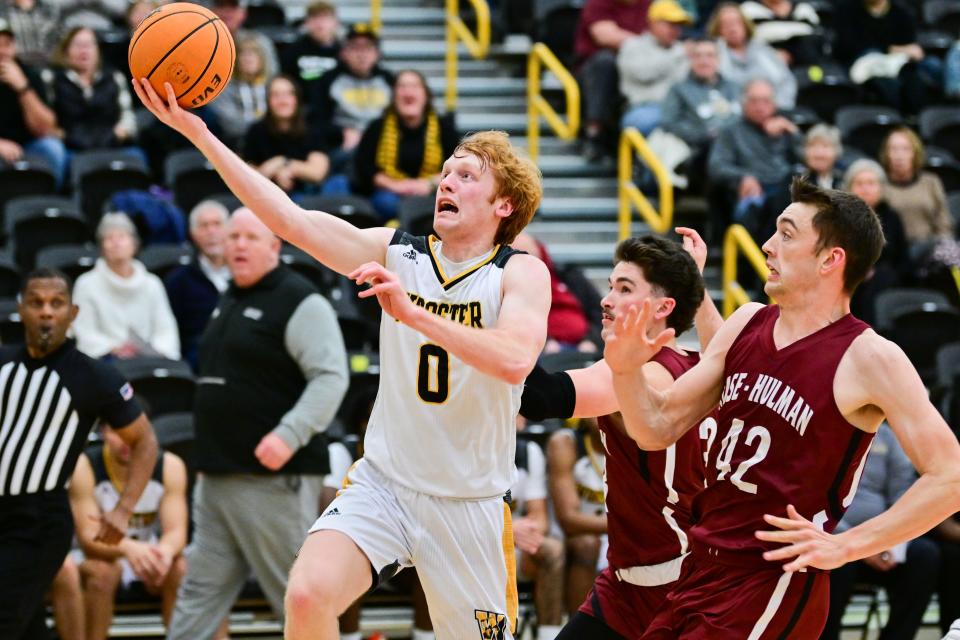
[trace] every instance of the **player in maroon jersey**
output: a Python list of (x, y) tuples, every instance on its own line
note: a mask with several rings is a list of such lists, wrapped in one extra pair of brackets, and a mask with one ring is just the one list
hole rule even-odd
[[(659, 390), (642, 365), (673, 337), (669, 329), (652, 338), (653, 306), (646, 302), (617, 318), (604, 347), (627, 430), (643, 448), (656, 450), (674, 443), (715, 405), (721, 405), (716, 423), (705, 422), (700, 431), (707, 434), (707, 486), (693, 501), (694, 526), (689, 533), (693, 557), (643, 639), (818, 638), (828, 608), (828, 570), (877, 553), (921, 534), (960, 508), (960, 445), (929, 400), (918, 375), (902, 351), (849, 314), (850, 295), (871, 269), (884, 242), (878, 217), (854, 195), (794, 182), (791, 203), (778, 218), (776, 232), (763, 246), (770, 272), (765, 290), (780, 306), (746, 305), (733, 314), (714, 337), (700, 362), (666, 390)], [(835, 536), (831, 532), (853, 497), (871, 439), (885, 418), (921, 475), (916, 483), (886, 513)]]
[[(703, 462), (699, 436), (695, 430), (664, 451), (648, 452), (640, 450), (614, 414), (618, 408), (609, 368), (601, 361), (588, 368), (552, 374), (537, 370), (526, 381), (521, 412), (531, 418), (604, 416), (599, 419), (606, 456), (605, 471), (609, 567), (599, 574), (588, 597), (556, 639), (596, 639), (639, 638), (678, 577), (688, 548), (690, 505), (693, 495), (703, 487)], [(624, 240), (616, 249), (609, 293), (603, 298), (603, 336), (607, 337), (614, 319), (631, 307), (649, 299), (655, 308), (651, 336), (669, 327), (679, 333), (690, 327), (700, 307), (697, 323), (702, 339), (707, 340), (722, 322), (710, 299), (705, 302), (703, 282), (694, 259), (677, 243), (659, 238), (647, 237)], [(700, 354), (682, 349), (671, 339), (643, 368), (655, 385), (665, 388), (697, 362)], [(693, 230), (679, 229), (690, 252), (705, 261), (705, 245)]]

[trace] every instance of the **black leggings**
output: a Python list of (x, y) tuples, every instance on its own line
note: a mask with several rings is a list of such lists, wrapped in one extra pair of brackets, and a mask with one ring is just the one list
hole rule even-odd
[(588, 638), (592, 640), (624, 640), (622, 636), (611, 629), (599, 619), (579, 611), (567, 621), (567, 623), (554, 640), (582, 640)]

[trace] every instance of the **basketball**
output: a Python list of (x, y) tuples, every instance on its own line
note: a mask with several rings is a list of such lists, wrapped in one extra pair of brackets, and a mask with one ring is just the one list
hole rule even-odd
[(172, 84), (179, 106), (186, 108), (197, 108), (212, 101), (228, 83), (232, 73), (235, 56), (235, 47), (232, 36), (226, 26), (213, 12), (202, 6), (187, 2), (178, 2), (162, 6), (152, 12), (140, 23), (132, 36), (128, 51), (129, 68), (134, 79), (147, 78), (160, 97), (166, 101), (165, 82)]

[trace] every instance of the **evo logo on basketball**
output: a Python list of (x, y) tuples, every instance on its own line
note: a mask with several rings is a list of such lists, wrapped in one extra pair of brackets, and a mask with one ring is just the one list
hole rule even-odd
[(205, 103), (208, 97), (217, 93), (219, 89), (218, 88), (222, 82), (221, 77), (217, 74), (215, 74), (208, 85), (197, 95), (191, 100), (191, 105), (195, 107)]
[(503, 640), (506, 636), (506, 624), (507, 620), (506, 615), (489, 611), (476, 609), (475, 616), (480, 632), (480, 637), (484, 640)]

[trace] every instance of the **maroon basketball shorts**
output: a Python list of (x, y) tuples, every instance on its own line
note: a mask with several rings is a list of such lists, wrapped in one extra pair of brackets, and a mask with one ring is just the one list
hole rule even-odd
[(676, 582), (658, 586), (639, 586), (620, 580), (611, 568), (607, 566), (597, 577), (591, 590), (579, 611), (600, 620), (607, 626), (628, 640), (635, 640), (639, 639), (664, 603), (669, 592)]
[(774, 562), (772, 569), (738, 566), (714, 561), (695, 552), (684, 564), (683, 573), (645, 633), (642, 640), (663, 640), (681, 638), (685, 640), (807, 640), (819, 637), (826, 620), (829, 606), (829, 573), (817, 571), (785, 573)]

